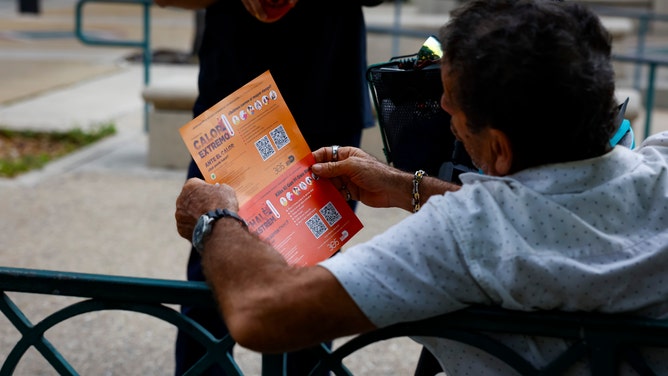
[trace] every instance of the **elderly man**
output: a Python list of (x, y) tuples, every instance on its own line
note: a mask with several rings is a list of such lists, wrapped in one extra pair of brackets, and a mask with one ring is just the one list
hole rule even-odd
[[(312, 267), (290, 267), (272, 247), (247, 231), (239, 219), (223, 215), (203, 238), (203, 268), (234, 340), (256, 351), (286, 351), (404, 321), (418, 320), (476, 305), (487, 305), (527, 311), (545, 309), (627, 312), (661, 318), (668, 313), (668, 285), (665, 281), (668, 259), (668, 133), (653, 135), (634, 150), (620, 146), (612, 147), (609, 141), (615, 131), (618, 106), (615, 100), (610, 38), (595, 14), (580, 4), (550, 0), (468, 0), (439, 32), (444, 54), (440, 64), (444, 92), (440, 105), (453, 117), (449, 125), (481, 172), (460, 174), (461, 187), (426, 175), (401, 172), (352, 147), (339, 147), (334, 161), (331, 146), (316, 150), (313, 172), (347, 188), (352, 198), (373, 207), (397, 207), (416, 212), (384, 233)], [(214, 208), (238, 210), (234, 189), (226, 185), (214, 186), (195, 179), (187, 181), (177, 201), (176, 216), (179, 234), (190, 240), (199, 215)], [(445, 339), (415, 337), (435, 355), (448, 375), (509, 374), (509, 370), (484, 353)], [(564, 345), (556, 340), (506, 336), (506, 344), (527, 354), (538, 365), (550, 358), (551, 350)]]

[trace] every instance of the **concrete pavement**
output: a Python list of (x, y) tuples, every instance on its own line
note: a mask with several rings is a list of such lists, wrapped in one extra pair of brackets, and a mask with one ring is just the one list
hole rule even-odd
[[(0, 0), (0, 127), (18, 129), (57, 130), (94, 127), (102, 123), (113, 122), (118, 130), (117, 135), (51, 163), (44, 168), (12, 179), (0, 179), (0, 265), (15, 267), (184, 280), (189, 243), (177, 235), (173, 217), (174, 201), (186, 176), (185, 170), (147, 167), (147, 135), (144, 130), (143, 69), (141, 65), (128, 63), (124, 58), (135, 51), (127, 48), (87, 46), (72, 36), (74, 0), (42, 0), (42, 15), (17, 15), (14, 0)], [(47, 332), (47, 337), (83, 375), (167, 375), (172, 372), (175, 331), (172, 327), (142, 315), (122, 312), (101, 312), (70, 320)], [(351, 368), (359, 374), (411, 374), (420, 348), (407, 338), (378, 343), (351, 358)], [(192, 34), (192, 15), (186, 11), (154, 8), (152, 12), (153, 49), (188, 50)], [(133, 7), (88, 5), (92, 30), (115, 37), (133, 37), (136, 33), (137, 11)], [(62, 305), (62, 298), (9, 294), (34, 324)], [(361, 205), (358, 213), (366, 227), (353, 241), (367, 239), (406, 214), (395, 210), (372, 210)], [(37, 352), (32, 350), (22, 358), (15, 375), (49, 375), (54, 373)], [(150, 81), (157, 82), (162, 78), (196, 73), (196, 66), (153, 64)], [(0, 319), (0, 363), (19, 339), (13, 327), (3, 315)], [(235, 355), (247, 375), (260, 375), (260, 358), (258, 354), (239, 347)], [(377, 127), (364, 135), (365, 146), (382, 156)]]

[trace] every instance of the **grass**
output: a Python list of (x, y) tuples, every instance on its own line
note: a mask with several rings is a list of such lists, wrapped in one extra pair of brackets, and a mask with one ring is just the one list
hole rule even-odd
[(116, 133), (115, 125), (111, 124), (104, 124), (96, 128), (88, 131), (75, 129), (64, 132), (45, 132), (12, 130), (0, 128), (0, 177), (11, 178), (30, 171), (41, 168), (51, 161), (61, 157)]

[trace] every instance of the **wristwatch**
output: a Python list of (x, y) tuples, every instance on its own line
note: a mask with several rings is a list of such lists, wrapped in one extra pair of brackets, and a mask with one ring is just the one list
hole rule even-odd
[(192, 245), (201, 255), (204, 250), (204, 241), (211, 232), (214, 224), (217, 220), (226, 217), (232, 218), (240, 222), (244, 228), (248, 227), (246, 222), (236, 213), (227, 209), (214, 209), (200, 216), (193, 231), (192, 238)]

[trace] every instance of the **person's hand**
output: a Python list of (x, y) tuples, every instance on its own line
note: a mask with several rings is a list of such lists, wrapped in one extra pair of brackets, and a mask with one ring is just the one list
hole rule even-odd
[(192, 178), (187, 180), (183, 187), (181, 192), (177, 198), (175, 216), (178, 233), (187, 240), (191, 240), (194, 227), (199, 217), (206, 212), (217, 208), (226, 209), (238, 212), (238, 202), (235, 191), (229, 185), (223, 184), (210, 184), (198, 178)]
[(333, 147), (327, 146), (313, 152), (316, 163), (312, 166), (312, 170), (316, 175), (330, 179), (333, 183), (345, 196), (349, 192), (352, 199), (360, 201), (371, 207), (385, 207), (398, 206), (394, 199), (397, 190), (399, 190), (407, 197), (406, 191), (410, 193), (410, 176), (382, 162), (360, 149), (353, 147), (337, 147), (336, 157), (333, 153)]

